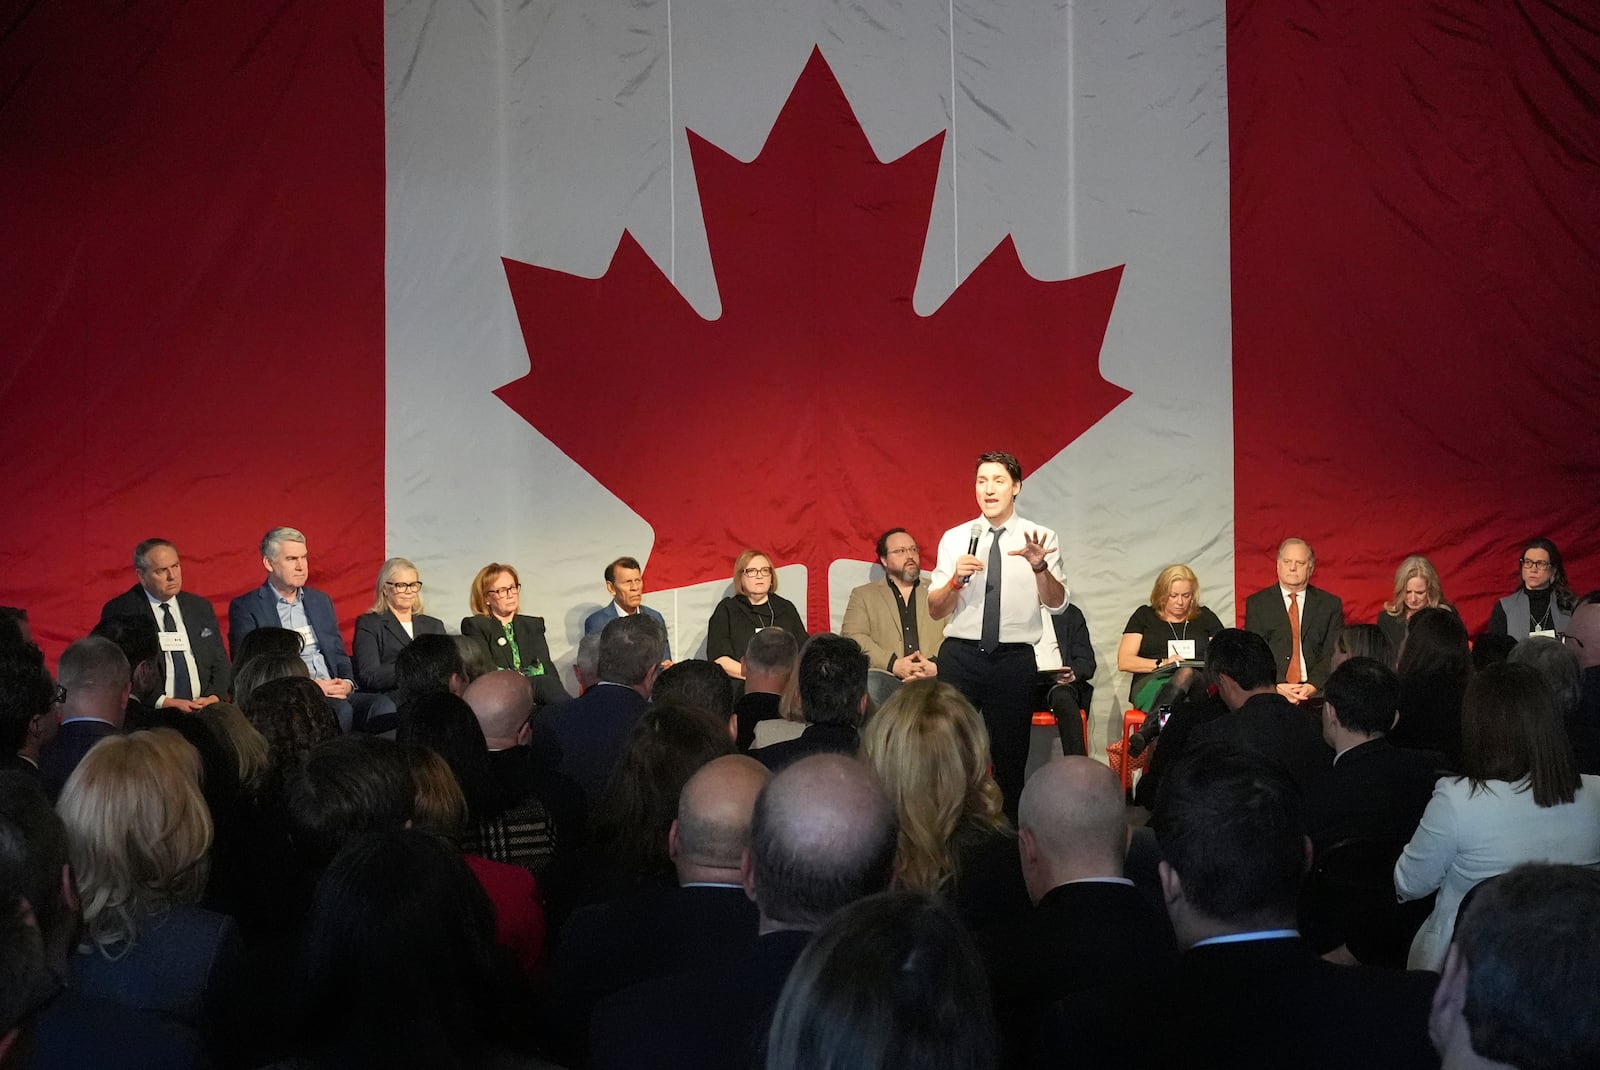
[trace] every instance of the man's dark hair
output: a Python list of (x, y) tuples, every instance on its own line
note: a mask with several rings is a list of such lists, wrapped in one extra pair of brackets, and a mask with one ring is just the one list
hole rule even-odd
[(1527, 863), (1479, 886), (1471, 902), (1464, 909), (1453, 939), (1469, 970), (1463, 1011), (1476, 1055), (1513, 1066), (1546, 1070), (1586, 1070), (1593, 1067), (1600, 1048), (1600, 973), (1593, 967), (1600, 959), (1600, 873), (1584, 867)]
[(325, 741), (312, 748), (304, 763), (288, 777), (284, 791), (284, 806), (295, 845), (317, 866), (326, 865), (346, 842), (359, 833), (401, 829), (412, 816), (414, 789), (410, 770), (402, 749), (394, 742), (370, 735), (348, 735)]
[(1010, 476), (1013, 482), (1020, 483), (1024, 480), (1020, 463), (1014, 455), (1003, 451), (990, 451), (980, 455), (975, 466), (975, 473), (984, 463), (994, 463), (1003, 466)]
[(1324, 688), (1324, 701), (1334, 710), (1337, 721), (1346, 729), (1370, 735), (1387, 733), (1393, 725), (1400, 698), (1400, 684), (1397, 674), (1376, 659), (1356, 657), (1346, 661), (1330, 675)]
[(605, 582), (609, 584), (615, 582), (615, 569), (622, 568), (642, 572), (642, 567), (638, 560), (631, 556), (621, 556), (607, 565), (604, 571)]
[(0, 772), (0, 892), (12, 906), (17, 897), (25, 897), (31, 905), (41, 931), (46, 934), (55, 933), (66, 912), (61, 895), (62, 870), (69, 860), (65, 827), (43, 790), (37, 777), (21, 772)]
[(43, 652), (34, 644), (20, 644), (8, 647), (0, 643), (0, 754), (8, 756), (15, 754), (25, 743), (29, 726), (33, 718), (47, 715), (54, 700), (54, 686), (46, 668)]
[(1470, 642), (1472, 671), (1479, 673), (1491, 665), (1505, 662), (1517, 644), (1517, 640), (1509, 635), (1486, 632), (1473, 637)]
[(29, 642), (27, 635), (27, 625), (28, 617), (25, 609), (8, 606), (0, 606), (0, 646), (7, 646)]
[(744, 658), (750, 669), (760, 672), (776, 672), (789, 673), (793, 671), (799, 656), (799, 647), (794, 637), (782, 628), (768, 627), (757, 630), (751, 639), (744, 654)]
[(261, 627), (251, 631), (241, 638), (232, 652), (234, 669), (238, 669), (252, 657), (268, 654), (288, 654), (298, 657), (303, 649), (304, 641), (300, 633), (292, 629), (277, 627)]
[(1207, 647), (1207, 669), (1213, 679), (1219, 680), (1223, 676), (1227, 676), (1246, 692), (1273, 686), (1277, 679), (1276, 660), (1266, 640), (1258, 634), (1240, 629), (1227, 628), (1221, 631), (1211, 638)]
[(1467, 631), (1459, 616), (1452, 610), (1441, 607), (1430, 607), (1418, 611), (1408, 620), (1405, 640), (1398, 657), (1397, 672), (1402, 679), (1431, 677), (1459, 688), (1464, 687), (1470, 677), (1472, 660)]
[(659, 665), (665, 652), (666, 636), (663, 628), (653, 619), (642, 613), (634, 615), (619, 617), (606, 624), (601, 633), (597, 672), (599, 681), (636, 686), (644, 682), (652, 667)]
[(859, 723), (861, 698), (866, 692), (868, 659), (854, 640), (832, 633), (821, 633), (810, 638), (800, 656), (797, 672), (801, 711), (807, 723), (855, 725)]
[(1164, 778), (1152, 823), (1164, 859), (1180, 877), (1185, 898), (1207, 917), (1226, 922), (1274, 921), (1293, 917), (1305, 870), (1305, 828), (1300, 793), (1286, 770), (1269, 760), (1224, 744), (1209, 744), (1188, 752)]
[(160, 645), (159, 631), (151, 614), (133, 615), (129, 614), (107, 617), (98, 622), (90, 634), (107, 639), (117, 645), (129, 662), (133, 686), (138, 687), (140, 669), (148, 663), (154, 663), (156, 667), (155, 678), (145, 685), (155, 693), (139, 692), (134, 696), (143, 702), (151, 703), (164, 691), (166, 683), (166, 665)]
[(888, 530), (881, 534), (877, 540), (875, 546), (875, 551), (877, 558), (881, 560), (886, 557), (888, 552), (887, 545), (887, 540), (895, 534), (902, 533), (910, 534), (904, 527), (896, 527)]
[(399, 654), (395, 662), (396, 686), (402, 702), (426, 694), (449, 691), (451, 676), (465, 676), (465, 668), (458, 644), (449, 635), (417, 635)]
[(172, 549), (174, 553), (178, 553), (176, 545), (164, 538), (147, 538), (136, 545), (133, 551), (133, 566), (136, 571), (144, 571), (148, 564), (147, 557), (150, 552), (159, 547), (166, 547)]
[(732, 715), (736, 699), (734, 685), (725, 672), (715, 663), (702, 659), (689, 659), (676, 662), (659, 674), (651, 694), (652, 704), (658, 707), (673, 705), (690, 707), (704, 711), (725, 721)]

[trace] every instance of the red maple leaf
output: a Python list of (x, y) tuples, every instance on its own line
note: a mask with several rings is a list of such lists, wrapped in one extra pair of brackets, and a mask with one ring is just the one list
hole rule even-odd
[(1098, 376), (1098, 358), (1122, 267), (1064, 281), (1042, 282), (1025, 273), (1008, 236), (933, 315), (918, 316), (912, 304), (940, 158), (942, 133), (887, 165), (877, 159), (821, 52), (814, 50), (758, 157), (747, 165), (687, 131), (723, 313), (716, 321), (701, 319), (626, 231), (604, 276), (588, 279), (507, 259), (503, 262), (530, 356), (530, 372), (495, 394), (654, 527), (650, 586), (663, 590), (729, 576), (732, 560), (746, 545), (764, 549), (780, 565), (798, 562), (808, 567), (808, 622), (813, 631), (827, 626), (827, 567), (838, 558), (872, 560), (872, 541), (888, 526), (905, 526), (931, 552), (939, 532), (976, 514), (971, 477), (975, 456), (988, 449), (1010, 449), (1029, 471), (1047, 461), (1129, 395)]

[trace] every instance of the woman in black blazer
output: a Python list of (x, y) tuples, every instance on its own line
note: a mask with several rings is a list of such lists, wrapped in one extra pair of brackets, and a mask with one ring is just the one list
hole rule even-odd
[(378, 576), (375, 601), (371, 611), (357, 618), (352, 645), (353, 669), (357, 686), (361, 691), (386, 693), (392, 697), (396, 686), (395, 663), (401, 651), (419, 634), (446, 634), (442, 620), (423, 614), (422, 584), (416, 567), (406, 558), (394, 557), (385, 561)]
[(516, 570), (510, 565), (490, 563), (478, 571), (470, 591), (470, 606), (474, 614), (462, 620), (461, 633), (479, 638), (485, 644), (496, 667), (523, 672), (533, 683), (535, 708), (569, 699), (554, 665), (545, 637), (545, 624), (541, 618), (519, 614), (520, 600), (520, 583)]

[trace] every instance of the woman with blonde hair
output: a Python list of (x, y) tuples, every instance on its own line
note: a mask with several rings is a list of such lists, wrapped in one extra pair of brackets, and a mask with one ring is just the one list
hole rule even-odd
[[(1201, 604), (1199, 579), (1187, 564), (1174, 564), (1163, 569), (1155, 580), (1148, 603), (1138, 607), (1129, 618), (1117, 652), (1117, 669), (1132, 675), (1128, 701), (1147, 714), (1158, 707), (1168, 684), (1173, 698), (1199, 679), (1199, 674), (1180, 668), (1183, 661), (1204, 660), (1210, 638), (1223, 629), (1223, 623), (1209, 608)], [(1157, 675), (1176, 666), (1172, 675)]]
[(1409, 621), (1419, 610), (1440, 607), (1454, 611), (1454, 607), (1443, 598), (1440, 577), (1431, 562), (1423, 555), (1414, 554), (1405, 558), (1397, 569), (1391, 599), (1385, 603), (1376, 621), (1393, 650), (1398, 651), (1404, 642)]
[(803, 645), (807, 635), (805, 626), (795, 605), (777, 594), (778, 576), (769, 555), (754, 549), (745, 549), (736, 559), (733, 570), (734, 594), (720, 601), (709, 618), (706, 657), (716, 663), (733, 679), (743, 679), (741, 662), (750, 641), (758, 630), (770, 627), (782, 628)]
[(898, 812), (899, 828), (895, 888), (947, 895), (963, 920), (973, 929), (1029, 907), (1014, 834), (1004, 815), (1002, 793), (992, 774), (989, 737), (982, 718), (955, 687), (932, 678), (904, 684), (867, 722), (862, 733), (861, 755), (877, 772)]
[(215, 1036), (221, 1026), (218, 997), (225, 992), (239, 955), (238, 933), (231, 918), (195, 906), (206, 886), (213, 825), (200, 788), (199, 753), (173, 729), (160, 729), (104, 738), (89, 751), (65, 784), (57, 808), (67, 830), (69, 853), (83, 910), (83, 943), (71, 966), (71, 985), (81, 993), (168, 1016)]
[(470, 616), (463, 618), (460, 631), (463, 636), (473, 636), (483, 644), (496, 668), (518, 671), (529, 677), (533, 685), (535, 708), (566, 701), (570, 698), (562, 683), (549, 650), (543, 618), (520, 614), (520, 578), (512, 565), (493, 562), (478, 570), (469, 592)]
[(391, 557), (383, 563), (377, 578), (375, 600), (371, 609), (356, 620), (352, 646), (353, 669), (358, 687), (363, 691), (386, 693), (393, 699), (396, 686), (395, 662), (416, 635), (447, 634), (442, 620), (423, 614), (422, 584), (416, 566), (405, 557)]

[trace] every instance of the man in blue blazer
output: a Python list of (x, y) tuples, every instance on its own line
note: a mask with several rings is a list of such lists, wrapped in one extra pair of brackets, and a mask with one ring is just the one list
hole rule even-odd
[(229, 607), (229, 648), (236, 653), (244, 637), (259, 627), (278, 627), (297, 632), (302, 639), (301, 656), (346, 731), (364, 726), (370, 718), (393, 710), (393, 704), (385, 695), (356, 693), (352, 663), (344, 647), (331, 597), (307, 586), (308, 560), (306, 536), (292, 527), (275, 527), (263, 537), (260, 548), (267, 579), (261, 586), (232, 600)]
[[(629, 556), (622, 556), (608, 565), (604, 573), (605, 585), (613, 600), (588, 615), (584, 623), (584, 635), (598, 633), (612, 620), (641, 613), (654, 620), (661, 626), (663, 634), (667, 633), (664, 619), (659, 612), (642, 604), (643, 591), (642, 568), (638, 560)], [(670, 664), (672, 657), (669, 640), (665, 648), (664, 662)]]

